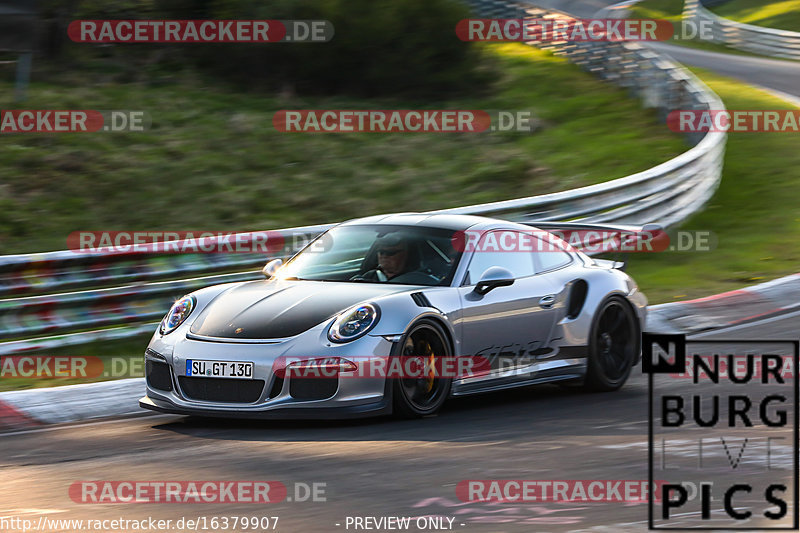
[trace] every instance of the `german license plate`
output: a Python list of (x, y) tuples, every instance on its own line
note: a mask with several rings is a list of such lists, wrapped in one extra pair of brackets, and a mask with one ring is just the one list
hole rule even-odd
[(209, 377), (222, 378), (245, 379), (253, 379), (254, 362), (248, 362), (221, 361), (205, 360), (200, 360), (186, 359), (186, 371), (185, 375), (189, 377)]

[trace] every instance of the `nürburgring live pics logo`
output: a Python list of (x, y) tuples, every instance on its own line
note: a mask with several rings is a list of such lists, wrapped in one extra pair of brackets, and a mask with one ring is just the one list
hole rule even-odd
[(649, 484), (653, 486), (655, 476), (662, 481), (660, 498), (650, 492), (649, 511), (649, 529), (797, 530), (798, 526), (798, 362), (800, 342), (768, 340), (688, 340), (682, 335), (660, 335), (644, 333), (643, 338), (643, 371), (648, 374), (649, 402)]

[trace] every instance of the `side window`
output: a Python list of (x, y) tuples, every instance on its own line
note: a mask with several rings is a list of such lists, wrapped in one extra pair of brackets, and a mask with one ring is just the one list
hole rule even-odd
[(535, 270), (531, 250), (512, 243), (519, 242), (520, 233), (506, 230), (499, 230), (485, 233), (477, 242), (467, 273), (465, 285), (475, 285), (487, 269), (494, 266), (498, 266), (510, 270), (515, 279), (535, 275)]
[(542, 241), (539, 250), (533, 253), (536, 264), (536, 273), (548, 271), (559, 268), (567, 264), (571, 261), (571, 256), (567, 253), (558, 249), (552, 249), (555, 248), (546, 242)]

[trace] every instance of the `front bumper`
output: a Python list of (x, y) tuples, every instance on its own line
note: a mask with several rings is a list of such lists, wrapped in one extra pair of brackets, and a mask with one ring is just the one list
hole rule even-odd
[(344, 419), (374, 417), (391, 414), (392, 410), (390, 397), (387, 395), (377, 402), (359, 405), (326, 407), (279, 408), (257, 411), (242, 411), (230, 409), (215, 409), (196, 406), (188, 407), (181, 407), (171, 403), (145, 396), (139, 400), (139, 406), (146, 409), (166, 413), (184, 415), (226, 418), (259, 419)]
[[(298, 378), (306, 380), (302, 388), (295, 377), (277, 375), (274, 370), (281, 367), (281, 361), (315, 357), (339, 357), (345, 359), (384, 358), (391, 353), (394, 343), (381, 337), (368, 336), (348, 344), (320, 343), (318, 338), (296, 338), (267, 343), (212, 342), (182, 337), (172, 344), (155, 335), (145, 355), (147, 363), (147, 394), (138, 402), (142, 408), (175, 414), (231, 418), (307, 418), (326, 419), (377, 416), (391, 413), (391, 392), (390, 379), (371, 377), (362, 378), (343, 374), (319, 384), (312, 378)], [(253, 380), (235, 380), (186, 376), (186, 363), (187, 359), (254, 362)], [(237, 393), (223, 399), (218, 394), (205, 396), (197, 393), (205, 386), (194, 386), (199, 383), (214, 388), (224, 380), (225, 389)], [(150, 369), (157, 364), (163, 379), (154, 379)], [(238, 393), (240, 388), (256, 392), (245, 399)], [(313, 394), (318, 389), (327, 391), (318, 395)]]

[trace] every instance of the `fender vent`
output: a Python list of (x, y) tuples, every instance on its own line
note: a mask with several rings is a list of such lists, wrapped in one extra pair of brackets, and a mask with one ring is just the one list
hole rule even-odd
[(588, 285), (586, 281), (582, 279), (578, 279), (573, 282), (569, 295), (567, 309), (567, 318), (572, 319), (576, 318), (580, 313), (585, 302), (588, 291)]
[(419, 307), (432, 307), (432, 304), (422, 292), (411, 293), (411, 297), (414, 301)]

